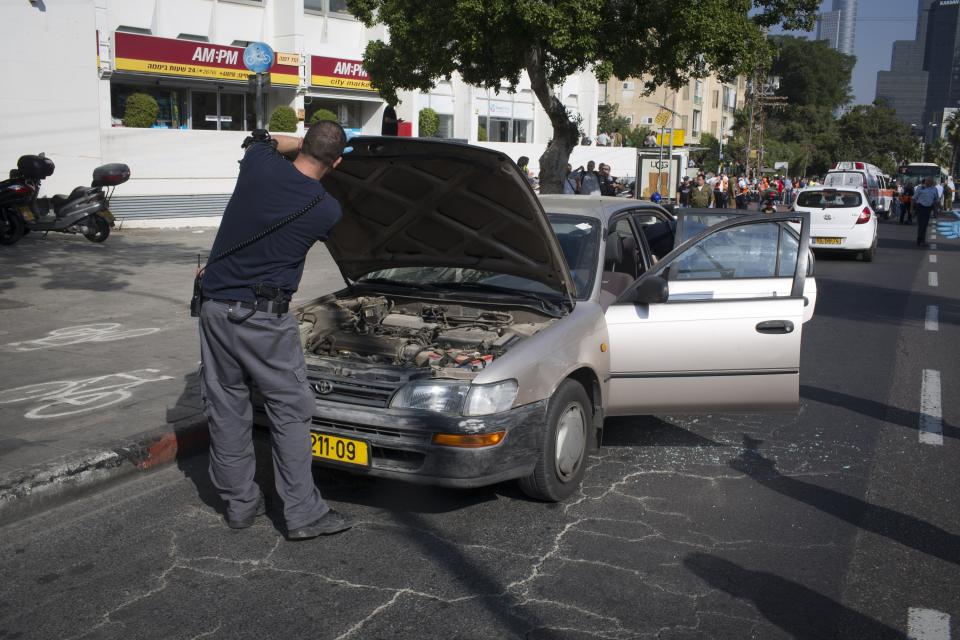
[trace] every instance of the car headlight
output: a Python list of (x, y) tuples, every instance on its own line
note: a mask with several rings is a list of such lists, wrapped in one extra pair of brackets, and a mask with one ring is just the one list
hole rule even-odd
[(445, 413), (462, 414), (466, 416), (480, 416), (501, 412), (511, 408), (516, 398), (518, 387), (516, 380), (508, 380), (503, 382), (485, 385), (474, 385), (458, 381), (432, 380), (411, 383), (402, 388), (394, 397), (390, 404), (391, 408), (401, 408), (427, 410)]
[(465, 398), (471, 385), (465, 382), (432, 380), (433, 381), (415, 382), (411, 383), (402, 388), (394, 397), (390, 404), (391, 408), (403, 408), (427, 410), (448, 413), (460, 413)]
[(518, 393), (518, 385), (516, 380), (509, 380), (498, 383), (483, 385), (472, 385), (464, 403), (463, 416), (479, 416), (502, 412), (512, 407)]

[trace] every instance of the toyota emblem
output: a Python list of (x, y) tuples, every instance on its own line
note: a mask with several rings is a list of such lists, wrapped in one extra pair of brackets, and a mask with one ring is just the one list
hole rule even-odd
[(832, 220), (832, 216), (829, 214), (824, 214), (823, 219), (826, 220)]
[(313, 385), (312, 385), (314, 389), (318, 394), (323, 395), (328, 395), (334, 391), (334, 387), (333, 383), (328, 380), (322, 379)]

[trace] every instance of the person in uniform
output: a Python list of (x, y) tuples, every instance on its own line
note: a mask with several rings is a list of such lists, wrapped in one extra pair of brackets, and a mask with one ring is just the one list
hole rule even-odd
[[(272, 139), (265, 131), (248, 139), (236, 186), (226, 208), (210, 254), (215, 257), (312, 204), (304, 214), (233, 254), (209, 262), (203, 273), (199, 326), (201, 350), (201, 390), (210, 433), (210, 477), (226, 505), (226, 522), (233, 529), (252, 527), (255, 518), (266, 513), (263, 494), (254, 480), (255, 458), (252, 434), (251, 382), (257, 386), (270, 422), (276, 489), (282, 503), (288, 539), (297, 540), (340, 532), (352, 526), (349, 521), (326, 504), (313, 480), (310, 424), (316, 402), (307, 382), (305, 362), (296, 319), (287, 312), (289, 301), (299, 285), (307, 252), (318, 241), (324, 241), (342, 215), (340, 204), (326, 193), (319, 180), (339, 165), (346, 141), (344, 129), (335, 122), (320, 121), (310, 127), (303, 138), (279, 135)], [(283, 157), (296, 155), (292, 162)]]

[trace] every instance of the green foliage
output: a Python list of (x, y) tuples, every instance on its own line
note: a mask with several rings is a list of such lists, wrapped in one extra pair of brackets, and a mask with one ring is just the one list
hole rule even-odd
[(638, 125), (628, 132), (625, 138), (624, 146), (637, 147), (643, 147), (644, 139), (653, 131), (647, 126)]
[(628, 136), (631, 131), (632, 127), (630, 122), (626, 116), (619, 115), (619, 106), (617, 103), (599, 105), (598, 110), (598, 131), (610, 133), (618, 131)]
[(145, 93), (134, 93), (127, 98), (124, 105), (123, 125), (126, 127), (137, 128), (150, 128), (155, 124), (159, 110), (158, 102), (151, 96)]
[(350, 12), (368, 26), (383, 24), (389, 28), (390, 41), (374, 40), (367, 45), (363, 63), (373, 86), (389, 104), (398, 104), (398, 89), (429, 91), (440, 78), (448, 79), (457, 72), (466, 83), (500, 92), (502, 84), (515, 91), (523, 71), (528, 74), (533, 92), (550, 119), (554, 134), (540, 161), (542, 192), (561, 192), (563, 171), (580, 134), (555, 89), (574, 73), (591, 68), (600, 77), (649, 77), (648, 86), (680, 87), (691, 77), (716, 72), (726, 79), (752, 69), (771, 55), (764, 28), (780, 25), (786, 29), (811, 29), (821, 0), (702, 0), (678, 12), (675, 0), (647, 0), (643, 2), (562, 0), (446, 0), (439, 4), (404, 0), (346, 0)]
[(478, 141), (488, 141), (488, 136), (486, 128), (481, 125), (478, 128)]
[(710, 133), (702, 132), (700, 138), (700, 148), (690, 153), (690, 158), (698, 166), (706, 171), (717, 172), (720, 162), (719, 156), (720, 144), (718, 139)]
[(769, 39), (775, 48), (775, 54), (769, 74), (781, 77), (781, 83), (776, 95), (787, 97), (789, 105), (803, 107), (810, 106), (823, 108), (833, 111), (851, 101), (850, 82), (856, 58), (839, 52), (829, 47), (827, 42), (788, 36), (777, 36)]
[[(859, 160), (875, 164), (889, 174), (894, 174), (898, 165), (907, 162), (916, 160), (917, 146), (908, 126), (896, 119), (894, 110), (879, 101), (871, 105), (856, 106), (842, 117), (839, 122), (839, 135), (835, 160)], [(943, 164), (949, 164), (950, 152), (942, 152), (947, 162)]]
[(312, 125), (320, 121), (326, 121), (339, 122), (338, 116), (330, 110), (321, 108), (316, 110), (311, 116), (308, 124)]
[(276, 108), (272, 113), (269, 120), (268, 130), (278, 132), (295, 132), (297, 128), (297, 119), (295, 110), (289, 106), (281, 105)]
[(424, 108), (419, 111), (418, 118), (418, 128), (420, 137), (435, 137), (439, 131), (439, 117), (436, 111), (431, 108)]

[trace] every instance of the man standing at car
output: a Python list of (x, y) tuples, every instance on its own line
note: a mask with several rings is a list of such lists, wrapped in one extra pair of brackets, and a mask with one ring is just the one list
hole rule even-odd
[(913, 206), (918, 225), (917, 246), (926, 246), (926, 231), (932, 211), (937, 204), (939, 197), (939, 192), (932, 177), (925, 178), (923, 186), (918, 186), (913, 195)]
[[(287, 312), (289, 301), (299, 285), (307, 252), (316, 241), (324, 241), (342, 215), (339, 203), (326, 193), (319, 180), (338, 165), (347, 139), (340, 124), (323, 120), (311, 126), (304, 137), (277, 136), (275, 149), (267, 132), (255, 132), (242, 160), (237, 183), (224, 215), (210, 255), (217, 256), (309, 206), (305, 213), (229, 256), (209, 262), (203, 275), (203, 304), (200, 312), (201, 386), (210, 433), (210, 476), (225, 504), (227, 525), (238, 530), (252, 526), (255, 518), (265, 513), (263, 494), (254, 481), (255, 457), (252, 436), (251, 381), (259, 391), (270, 423), (276, 488), (282, 503), (288, 538), (296, 541), (346, 530), (351, 524), (327, 505), (313, 481), (310, 427), (315, 401), (307, 382), (305, 362), (296, 319)], [(282, 156), (296, 156), (292, 163)]]
[(696, 179), (696, 184), (691, 191), (690, 198), (690, 206), (696, 208), (708, 208), (713, 200), (713, 193), (711, 189), (705, 182), (703, 174), (699, 174)]
[(599, 171), (600, 193), (605, 196), (615, 196), (622, 188), (622, 186), (615, 177), (611, 176), (611, 169), (609, 165), (602, 163), (599, 166)]

